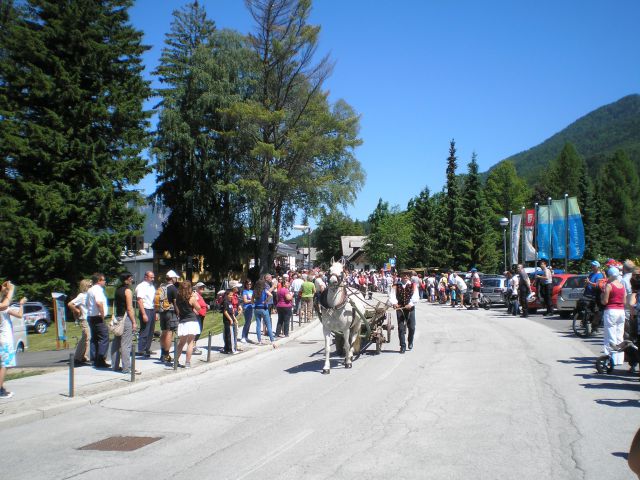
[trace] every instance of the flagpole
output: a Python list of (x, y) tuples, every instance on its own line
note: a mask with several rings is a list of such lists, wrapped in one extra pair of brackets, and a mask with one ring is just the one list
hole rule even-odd
[(548, 264), (550, 267), (552, 260), (553, 256), (552, 247), (552, 234), (553, 226), (551, 220), (551, 204), (552, 200), (551, 197), (548, 197), (548, 212), (549, 234), (549, 253)]
[(521, 208), (521, 227), (520, 225), (521, 233), (521, 242), (522, 260), (523, 266), (526, 266), (525, 240), (525, 208), (523, 205)]
[(565, 193), (564, 197), (565, 203), (565, 257), (564, 268), (566, 274), (568, 271), (569, 243), (569, 235), (568, 212), (568, 193)]
[(538, 224), (538, 213), (539, 215), (538, 206), (538, 202), (534, 202), (534, 214), (535, 216), (534, 220), (535, 224), (534, 222), (535, 248), (535, 263), (537, 266), (538, 262), (538, 258), (539, 246), (538, 241), (539, 237)]
[(512, 254), (513, 248), (513, 237), (512, 233), (513, 227), (513, 221), (512, 219), (513, 215), (512, 210), (509, 210), (509, 243), (510, 247), (509, 256), (510, 261), (509, 262), (509, 270), (511, 270), (513, 266), (513, 258)]

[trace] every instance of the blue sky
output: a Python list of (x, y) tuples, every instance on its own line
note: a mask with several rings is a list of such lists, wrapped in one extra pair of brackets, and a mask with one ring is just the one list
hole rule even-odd
[[(481, 172), (510, 155), (533, 147), (592, 110), (640, 90), (637, 22), (640, 17), (639, 0), (578, 0), (522, 2), (517, 1), (435, 0), (385, 2), (370, 0), (315, 0), (310, 23), (321, 25), (319, 55), (329, 53), (337, 65), (325, 86), (332, 101), (343, 98), (361, 115), (361, 137), (365, 143), (355, 152), (368, 177), (354, 205), (345, 212), (354, 219), (366, 220), (380, 198), (402, 208), (426, 186), (434, 193), (444, 186), (449, 140), (455, 138), (458, 152), (458, 172), (464, 172), (474, 150), (477, 154)], [(145, 42), (153, 48), (145, 56), (147, 74), (155, 68), (175, 10), (188, 2), (168, 0), (137, 0), (130, 12), (133, 25), (145, 32)], [(218, 28), (230, 28), (245, 34), (255, 28), (242, 0), (200, 0)], [(154, 190), (154, 177), (149, 177), (140, 185), (149, 193)]]

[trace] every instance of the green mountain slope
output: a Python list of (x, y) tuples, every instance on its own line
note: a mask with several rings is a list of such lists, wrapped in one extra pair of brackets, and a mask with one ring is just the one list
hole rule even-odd
[(620, 149), (625, 150), (633, 162), (640, 168), (640, 95), (634, 94), (625, 97), (611, 104), (599, 108), (579, 119), (558, 133), (554, 135), (539, 145), (505, 159), (513, 161), (519, 175), (526, 179), (529, 184), (534, 183), (540, 176), (544, 174), (551, 160), (557, 157), (566, 142), (572, 142), (580, 155), (584, 157), (591, 171), (595, 173), (601, 161)]

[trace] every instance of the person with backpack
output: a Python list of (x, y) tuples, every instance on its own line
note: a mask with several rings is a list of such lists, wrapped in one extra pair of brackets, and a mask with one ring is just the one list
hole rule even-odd
[(173, 360), (170, 354), (171, 345), (173, 337), (173, 333), (178, 331), (178, 318), (179, 310), (176, 304), (178, 294), (178, 290), (176, 284), (179, 277), (172, 269), (166, 275), (166, 281), (162, 283), (155, 293), (155, 307), (157, 310), (160, 323), (161, 332), (160, 341), (161, 347), (160, 360), (170, 365)]

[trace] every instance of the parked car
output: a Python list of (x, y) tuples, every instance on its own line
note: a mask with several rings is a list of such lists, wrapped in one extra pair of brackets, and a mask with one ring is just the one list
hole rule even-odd
[(499, 275), (484, 275), (482, 278), (482, 283), (481, 292), (491, 300), (492, 305), (505, 304), (504, 295), (503, 295), (507, 288), (507, 280), (505, 276)]
[(565, 318), (569, 317), (576, 307), (577, 301), (578, 300), (583, 297), (585, 285), (585, 280), (589, 277), (586, 275), (576, 275), (567, 279), (561, 289), (560, 293), (557, 298), (557, 308), (560, 315)]
[[(39, 302), (25, 302), (23, 313), (24, 324), (27, 330), (42, 334), (46, 333), (51, 322), (51, 319), (49, 311), (43, 303)], [(19, 307), (18, 303), (11, 306)]]
[[(577, 275), (573, 274), (561, 273), (563, 274), (554, 274), (552, 278), (552, 305), (554, 309), (557, 309), (557, 299), (563, 286), (568, 279)], [(545, 308), (543, 301), (538, 295), (536, 291), (535, 283), (533, 274), (529, 274), (531, 282), (531, 289), (535, 296), (533, 302), (529, 302), (529, 312), (534, 313), (541, 308)]]

